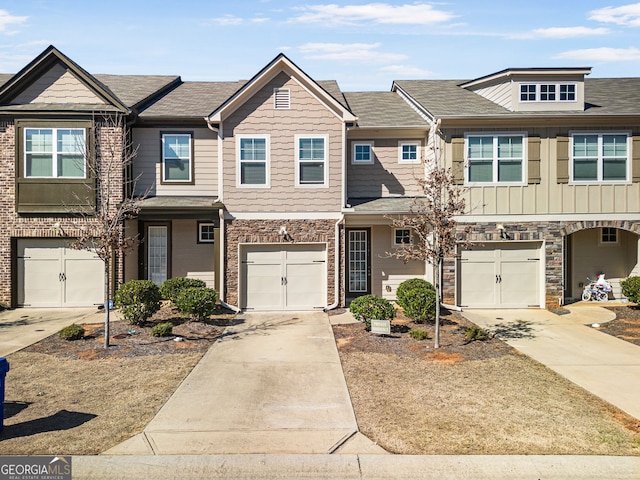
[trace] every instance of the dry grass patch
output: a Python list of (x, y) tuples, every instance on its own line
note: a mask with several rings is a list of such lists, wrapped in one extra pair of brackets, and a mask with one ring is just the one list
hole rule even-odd
[(362, 324), (334, 326), (344, 371), (360, 430), (390, 452), (404, 454), (563, 454), (640, 455), (640, 422), (606, 403), (538, 363), (522, 355), (496, 339), (465, 344), (464, 332), (469, 323), (463, 318), (452, 313), (443, 329), (442, 348), (434, 352), (432, 340), (416, 341), (403, 332), (387, 337), (378, 337), (366, 332)]

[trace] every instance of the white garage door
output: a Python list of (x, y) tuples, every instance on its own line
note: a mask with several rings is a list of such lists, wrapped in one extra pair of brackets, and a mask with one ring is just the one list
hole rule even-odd
[(104, 302), (104, 265), (94, 252), (70, 249), (67, 241), (58, 239), (20, 239), (18, 243), (17, 261), (18, 271), (18, 305), (36, 307), (82, 307), (98, 305)]
[(323, 244), (279, 245), (241, 245), (241, 285), (240, 307), (244, 309), (267, 310), (309, 310), (323, 308), (326, 304), (327, 297), (326, 290), (326, 246)]
[(537, 242), (529, 243), (506, 243), (478, 245), (462, 252), (459, 262), (459, 305), (464, 307), (479, 308), (517, 308), (540, 307), (541, 303), (540, 291), (541, 287), (541, 267), (542, 261), (541, 244)]

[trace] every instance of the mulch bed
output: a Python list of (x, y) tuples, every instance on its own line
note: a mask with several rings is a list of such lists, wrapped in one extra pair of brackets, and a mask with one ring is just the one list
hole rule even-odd
[[(390, 354), (398, 356), (445, 362), (457, 362), (467, 360), (475, 360), (500, 357), (513, 352), (512, 348), (502, 341), (489, 337), (483, 340), (475, 340), (471, 341), (466, 337), (465, 332), (474, 325), (464, 318), (459, 312), (443, 310), (441, 314), (440, 325), (440, 349), (434, 349), (435, 323), (432, 321), (424, 323), (417, 323), (410, 320), (399, 310), (396, 317), (392, 322), (392, 330), (391, 335), (379, 335), (368, 333), (363, 323), (340, 325), (334, 325), (333, 329), (338, 347), (343, 353), (368, 352)], [(428, 331), (430, 339), (416, 340), (408, 334), (412, 329)]]
[[(90, 360), (105, 358), (124, 358), (154, 355), (206, 352), (222, 333), (225, 327), (231, 324), (236, 314), (221, 309), (205, 321), (196, 321), (181, 315), (175, 307), (165, 306), (141, 326), (132, 325), (124, 321), (116, 320), (114, 316), (110, 323), (110, 349), (104, 349), (104, 323), (82, 325), (85, 329), (84, 339), (73, 341), (64, 340), (57, 335), (52, 335), (26, 348), (24, 352), (42, 353), (59, 357)], [(153, 337), (150, 332), (153, 326), (164, 321), (174, 323), (173, 334), (167, 337)]]
[(626, 341), (634, 344), (640, 346), (640, 308), (635, 305), (627, 306), (605, 307), (616, 314), (616, 319), (601, 325), (598, 330)]

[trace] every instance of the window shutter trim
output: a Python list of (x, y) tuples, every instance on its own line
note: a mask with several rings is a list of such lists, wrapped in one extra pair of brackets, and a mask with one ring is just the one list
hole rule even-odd
[(559, 136), (556, 137), (557, 163), (557, 183), (561, 184), (565, 184), (569, 182), (569, 138), (566, 136)]
[(541, 174), (540, 170), (541, 160), (541, 141), (539, 136), (529, 136), (527, 142), (528, 140), (528, 184), (541, 184)]
[(635, 134), (632, 138), (632, 182), (640, 182), (640, 136)]
[(463, 137), (455, 137), (451, 139), (452, 149), (452, 173), (455, 185), (460, 185), (464, 184), (464, 146), (465, 142)]

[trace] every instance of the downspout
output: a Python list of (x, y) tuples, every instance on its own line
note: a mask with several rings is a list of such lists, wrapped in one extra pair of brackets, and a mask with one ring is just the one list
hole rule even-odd
[(339, 290), (340, 280), (340, 227), (339, 229), (340, 224), (344, 221), (345, 216), (342, 213), (341, 216), (338, 220), (335, 225), (334, 264), (334, 271), (335, 269), (334, 278), (334, 302), (330, 305), (323, 308), (323, 311), (326, 312), (329, 310), (335, 309), (338, 305), (340, 301), (339, 295), (340, 289)]
[[(241, 311), (238, 307), (228, 304), (224, 300), (225, 296), (224, 275), (225, 264), (224, 259), (225, 253), (225, 229), (224, 208), (218, 208), (219, 215), (220, 241), (220, 257), (218, 260), (220, 285), (218, 286), (219, 294), (219, 302), (222, 306), (231, 310), (237, 313)], [(218, 145), (218, 201), (223, 204), (223, 189), (222, 166), (222, 153), (223, 151), (221, 129), (213, 126), (205, 116), (207, 127), (217, 135)]]

